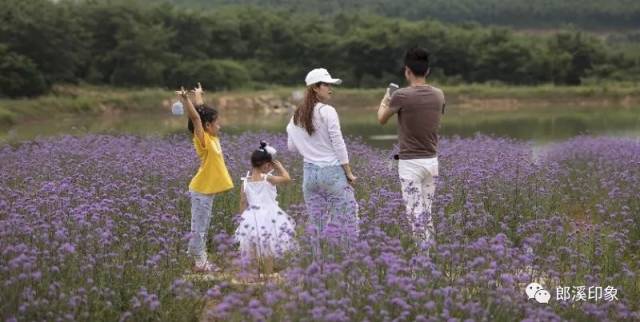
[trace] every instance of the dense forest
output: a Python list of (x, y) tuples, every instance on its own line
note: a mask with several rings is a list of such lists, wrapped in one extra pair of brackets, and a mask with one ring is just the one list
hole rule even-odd
[(321, 1), (313, 0), (146, 0), (158, 2), (164, 1), (189, 7), (212, 8), (228, 5), (254, 5), (270, 8), (285, 9), (294, 12), (318, 13), (330, 15), (352, 11), (367, 12), (385, 16), (403, 18), (411, 20), (436, 19), (446, 22), (457, 23), (473, 22), (522, 28), (550, 28), (572, 25), (583, 28), (596, 29), (640, 28), (640, 0), (610, 0), (606, 1), (590, 0), (449, 0), (325, 0)]
[(360, 87), (383, 86), (386, 82), (401, 80), (402, 55), (407, 48), (414, 45), (424, 46), (432, 52), (433, 77), (444, 82), (501, 82), (511, 84), (536, 84), (540, 83), (579, 84), (586, 79), (631, 80), (637, 81), (640, 76), (640, 55), (625, 54), (612, 50), (604, 41), (578, 31), (568, 31), (546, 36), (527, 36), (502, 28), (484, 27), (473, 24), (453, 25), (430, 20), (413, 21), (367, 14), (343, 13), (332, 16), (250, 7), (197, 10), (166, 4), (154, 4), (126, 1), (91, 1), (5, 0), (0, 10), (0, 95), (14, 97), (40, 95), (57, 83), (85, 83), (121, 86), (165, 86), (171, 88), (201, 80), (210, 88), (225, 89), (243, 87), (257, 88), (269, 84), (300, 85), (305, 74), (310, 68), (323, 66), (345, 80), (345, 86)]

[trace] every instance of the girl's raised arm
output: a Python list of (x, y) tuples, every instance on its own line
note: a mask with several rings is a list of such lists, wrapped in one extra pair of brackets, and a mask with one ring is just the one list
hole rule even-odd
[(204, 100), (203, 95), (204, 91), (203, 90), (200, 82), (197, 82), (198, 86), (193, 90), (194, 94), (194, 100), (195, 106), (199, 106), (204, 105)]
[(272, 163), (277, 173), (277, 175), (273, 176), (269, 176), (267, 179), (269, 182), (275, 185), (278, 184), (287, 183), (291, 181), (290, 175), (280, 162), (276, 160), (275, 159)]
[(188, 96), (188, 92), (182, 86), (180, 90), (175, 92), (180, 96), (181, 103), (182, 102), (186, 109), (187, 115), (193, 124), (194, 130), (194, 134), (198, 139), (198, 140), (203, 147), (205, 145), (204, 136), (204, 131), (200, 117), (194, 106)]

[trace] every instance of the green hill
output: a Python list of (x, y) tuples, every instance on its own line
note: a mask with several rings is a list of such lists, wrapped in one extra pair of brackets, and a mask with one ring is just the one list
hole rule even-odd
[(272, 85), (296, 85), (310, 67), (321, 66), (338, 71), (349, 87), (376, 87), (391, 81), (402, 81), (402, 54), (411, 46), (420, 45), (432, 51), (432, 78), (451, 84), (470, 83), (496, 83), (527, 85), (550, 83), (574, 85), (602, 81), (639, 81), (640, 57), (637, 47), (629, 46), (623, 51), (593, 35), (577, 30), (560, 31), (547, 35), (531, 35), (508, 28), (487, 27), (474, 24), (452, 24), (429, 20), (418, 21), (345, 11), (331, 16), (314, 13), (299, 13), (255, 6), (196, 9), (146, 1), (100, 0), (89, 1), (5, 0), (0, 9), (0, 96), (16, 97), (35, 96), (45, 93), (55, 83), (84, 83), (130, 87), (193, 85), (198, 80), (218, 89), (259, 88)]
[(253, 5), (261, 7), (284, 9), (294, 12), (302, 12), (332, 15), (351, 11), (368, 12), (384, 16), (404, 18), (412, 20), (435, 19), (451, 23), (475, 22), (485, 25), (498, 25), (522, 28), (547, 28), (564, 27), (571, 25), (582, 28), (606, 30), (619, 29), (628, 29), (640, 27), (640, 0), (611, 0), (607, 1), (585, 0), (440, 0), (396, 0), (392, 1), (374, 0), (207, 0), (146, 0), (158, 2), (166, 1), (180, 6), (204, 8), (214, 8), (231, 5)]

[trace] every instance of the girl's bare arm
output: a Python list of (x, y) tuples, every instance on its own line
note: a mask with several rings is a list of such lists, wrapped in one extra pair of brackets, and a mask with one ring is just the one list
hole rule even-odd
[(239, 200), (240, 206), (239, 204), (240, 213), (244, 212), (247, 209), (248, 205), (246, 200), (246, 196), (243, 188), (241, 188), (240, 195), (240, 202)]
[(204, 92), (203, 90), (200, 82), (197, 82), (198, 86), (195, 88), (194, 89), (194, 102), (196, 106), (204, 105), (204, 100), (203, 96)]
[(187, 115), (192, 122), (194, 127), (194, 134), (198, 139), (198, 140), (203, 147), (205, 145), (204, 136), (204, 129), (199, 115), (191, 101), (188, 96), (188, 92), (182, 86), (180, 90), (175, 93), (179, 95), (181, 101), (185, 107), (187, 112)]
[(271, 183), (275, 185), (276, 184), (282, 184), (287, 183), (291, 181), (291, 177), (287, 171), (279, 161), (275, 160), (272, 162), (273, 164), (277, 174), (273, 176), (270, 176), (266, 179)]

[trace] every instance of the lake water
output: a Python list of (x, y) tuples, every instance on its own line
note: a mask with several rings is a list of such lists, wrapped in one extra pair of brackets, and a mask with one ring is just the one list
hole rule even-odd
[[(529, 141), (537, 146), (583, 134), (640, 137), (640, 107), (596, 106), (554, 106), (552, 107), (522, 107), (510, 110), (489, 112), (449, 108), (443, 118), (441, 135), (466, 137), (480, 133)], [(29, 122), (0, 130), (0, 142), (11, 143), (46, 136), (65, 134), (81, 135), (87, 133), (124, 133), (158, 135), (186, 132), (186, 116), (174, 116), (167, 110), (154, 114), (146, 113), (119, 113), (107, 116), (61, 116), (44, 121)], [(380, 147), (389, 147), (395, 142), (397, 130), (394, 117), (386, 126), (377, 125), (375, 108), (353, 108), (339, 105), (338, 109), (344, 134), (363, 137), (370, 144)], [(228, 133), (240, 133), (247, 130), (256, 131), (283, 132), (290, 116), (286, 114), (268, 114), (236, 110), (223, 112), (221, 119), (223, 130)]]

